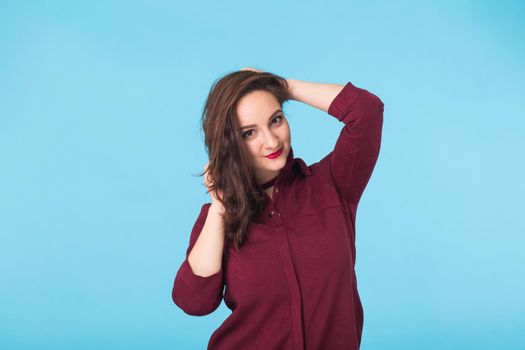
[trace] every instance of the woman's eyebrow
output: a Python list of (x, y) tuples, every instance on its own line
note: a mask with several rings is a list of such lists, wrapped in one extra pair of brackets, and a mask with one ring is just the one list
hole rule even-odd
[[(282, 112), (282, 110), (281, 109), (277, 109), (268, 119), (269, 120), (274, 117), (274, 116), (280, 112)], [(246, 128), (256, 127), (258, 125), (254, 124), (250, 124), (252, 125), (247, 125), (240, 128), (242, 130)]]

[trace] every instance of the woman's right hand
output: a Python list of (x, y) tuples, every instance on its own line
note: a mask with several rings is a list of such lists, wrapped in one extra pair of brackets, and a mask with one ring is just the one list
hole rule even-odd
[[(210, 195), (211, 199), (212, 206), (217, 207), (222, 214), (224, 212), (224, 208), (222, 203), (220, 202), (216, 196), (215, 191), (211, 191), (211, 185), (213, 184), (213, 180), (207, 170), (208, 168), (209, 162), (207, 162), (204, 168), (205, 176), (205, 178), (204, 183)], [(223, 194), (221, 190), (217, 190), (218, 194), (221, 199), (223, 198)]]

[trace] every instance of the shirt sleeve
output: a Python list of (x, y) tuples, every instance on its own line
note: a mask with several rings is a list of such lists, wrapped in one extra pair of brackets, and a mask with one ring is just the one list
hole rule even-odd
[(371, 176), (379, 154), (382, 131), (384, 104), (377, 96), (366, 90), (357, 87), (349, 81), (334, 99), (328, 109), (328, 113), (344, 124), (333, 150), (319, 162), (323, 165), (329, 167), (333, 181), (342, 198), (355, 209)]
[(175, 304), (187, 314), (195, 316), (203, 316), (212, 313), (221, 303), (223, 296), (223, 287), (224, 287), (222, 267), (217, 273), (205, 277), (194, 274), (188, 261), (188, 257), (205, 223), (211, 203), (205, 203), (202, 207), (199, 215), (193, 227), (191, 232), (189, 245), (186, 252), (186, 257), (177, 272), (174, 282), (172, 292), (172, 298)]

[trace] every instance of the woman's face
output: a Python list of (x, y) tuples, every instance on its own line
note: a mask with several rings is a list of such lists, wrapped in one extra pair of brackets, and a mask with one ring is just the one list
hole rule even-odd
[[(291, 139), (289, 126), (278, 101), (272, 94), (266, 91), (258, 90), (250, 93), (242, 97), (239, 101), (237, 107), (237, 116), (241, 134), (251, 158), (256, 177), (259, 183), (263, 183), (268, 181), (275, 177), (284, 166), (290, 149)], [(276, 158), (268, 158), (267, 156), (278, 151), (282, 151)]]

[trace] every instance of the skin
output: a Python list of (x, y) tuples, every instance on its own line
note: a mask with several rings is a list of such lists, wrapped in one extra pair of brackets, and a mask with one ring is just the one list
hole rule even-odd
[[(240, 131), (250, 156), (257, 181), (262, 184), (274, 178), (285, 165), (287, 157), (289, 153), (291, 145), (290, 127), (278, 101), (272, 94), (266, 91), (258, 90), (250, 93), (244, 96), (239, 100), (236, 111), (238, 123), (240, 127)], [(283, 150), (279, 157), (272, 159), (264, 157), (282, 148)], [(265, 191), (271, 197), (273, 190), (273, 186)], [(256, 125), (244, 128), (243, 127), (249, 125)], [(273, 113), (280, 110), (277, 114)]]

